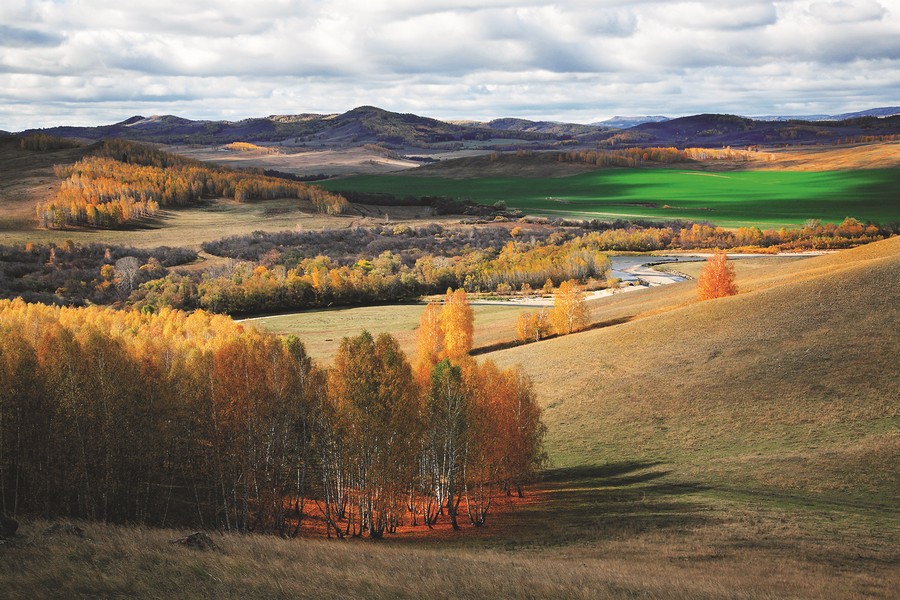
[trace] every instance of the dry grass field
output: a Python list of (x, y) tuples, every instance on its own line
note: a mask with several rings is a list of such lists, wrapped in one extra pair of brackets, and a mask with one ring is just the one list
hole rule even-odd
[(210, 162), (234, 168), (260, 167), (302, 176), (323, 174), (335, 176), (388, 173), (418, 167), (418, 162), (393, 157), (366, 147), (352, 147), (340, 150), (326, 149), (304, 149), (293, 147), (264, 147), (258, 150), (229, 151), (217, 146), (168, 146), (164, 150), (206, 162)]
[(32, 228), (36, 225), (35, 212), (36, 205), (55, 195), (61, 181), (54, 175), (53, 168), (54, 164), (67, 164), (76, 162), (84, 153), (84, 149), (78, 148), (44, 152), (29, 151), (20, 149), (18, 138), (0, 138), (0, 235), (4, 236)]
[(772, 160), (753, 162), (754, 167), (775, 170), (825, 171), (867, 169), (896, 168), (900, 167), (900, 142), (882, 142), (842, 146), (789, 149), (782, 149), (763, 152), (771, 155)]
[[(329, 364), (336, 353), (342, 337), (357, 336), (365, 329), (374, 335), (386, 332), (394, 336), (408, 356), (413, 356), (420, 317), (425, 308), (424, 304), (395, 305), (315, 310), (298, 313), (251, 319), (246, 322), (265, 330), (279, 334), (293, 334), (302, 339), (309, 355), (323, 364)], [(530, 309), (519, 306), (478, 305), (474, 307), (476, 325), (474, 343), (477, 348), (510, 341), (514, 338), (516, 321), (520, 313)]]

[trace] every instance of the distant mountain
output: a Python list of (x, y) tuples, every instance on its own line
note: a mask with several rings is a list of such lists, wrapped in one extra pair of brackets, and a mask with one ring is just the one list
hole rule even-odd
[[(252, 118), (239, 121), (194, 121), (170, 115), (146, 117), (136, 116), (112, 125), (95, 127), (58, 127), (41, 130), (30, 130), (24, 133), (44, 132), (52, 135), (93, 140), (116, 137), (163, 143), (219, 144), (240, 141), (260, 143), (273, 142), (316, 147), (360, 146), (369, 143), (400, 147), (427, 148), (450, 142), (485, 141), (498, 137), (490, 126), (483, 124), (469, 124), (451, 123), (412, 114), (401, 114), (370, 106), (362, 106), (342, 114), (326, 114), (274, 115), (263, 118)], [(543, 131), (513, 128), (505, 132), (502, 137), (531, 142), (552, 143), (571, 138), (575, 134), (565, 132), (565, 127), (557, 124), (558, 133), (550, 131), (554, 127), (544, 127)], [(598, 128), (580, 125), (571, 127), (583, 133), (596, 133)]]
[[(593, 125), (537, 121), (514, 118), (498, 119), (485, 123), (463, 121), (449, 122), (411, 114), (397, 113), (370, 106), (362, 106), (341, 114), (313, 114), (277, 115), (233, 121), (192, 120), (172, 115), (135, 116), (115, 124), (96, 127), (59, 127), (21, 132), (25, 134), (41, 132), (63, 137), (92, 140), (120, 137), (134, 140), (174, 144), (222, 144), (238, 141), (318, 148), (338, 148), (377, 144), (400, 150), (473, 148), (511, 150), (523, 147), (536, 150), (602, 147), (607, 140), (619, 147), (632, 145), (653, 146), (703, 146), (707, 147), (814, 143), (824, 143), (860, 136), (900, 134), (900, 108), (882, 108), (850, 114), (851, 119), (811, 121), (771, 119), (759, 120), (732, 115), (706, 114), (670, 119), (662, 116), (618, 117)], [(625, 126), (628, 120), (643, 120), (639, 125), (614, 128), (612, 122)]]
[(748, 117), (756, 121), (817, 121), (830, 120), (833, 116), (825, 114), (812, 114), (808, 115), (765, 115)]
[(841, 121), (865, 117), (887, 117), (900, 115), (900, 107), (881, 107), (861, 111), (838, 114), (780, 115), (775, 115), (755, 116), (750, 118), (759, 121)]
[(591, 125), (555, 122), (551, 121), (534, 121), (516, 118), (503, 118), (490, 121), (487, 126), (492, 129), (503, 131), (514, 131), (547, 134), (555, 136), (587, 136), (607, 131), (611, 128), (595, 125)]
[(708, 147), (798, 144), (822, 144), (862, 136), (895, 135), (900, 134), (900, 116), (880, 117), (869, 116), (837, 121), (761, 121), (733, 115), (702, 114), (656, 123), (646, 123), (626, 130), (620, 135), (633, 137), (643, 145), (669, 145), (681, 147), (695, 146)]
[(659, 115), (653, 116), (614, 116), (613, 118), (591, 124), (591, 125), (610, 127), (622, 129), (630, 128), (645, 123), (654, 123), (666, 121), (671, 118)]
[(888, 117), (900, 115), (900, 107), (897, 106), (893, 107), (885, 107), (869, 109), (867, 110), (830, 116), (832, 120), (841, 120), (854, 119), (862, 117)]

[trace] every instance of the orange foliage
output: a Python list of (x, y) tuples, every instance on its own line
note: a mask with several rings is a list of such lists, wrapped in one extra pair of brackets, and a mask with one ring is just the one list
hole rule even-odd
[(70, 225), (85, 225), (95, 227), (117, 227), (133, 220), (152, 216), (162, 207), (188, 205), (206, 197), (231, 196), (239, 201), (285, 197), (309, 200), (317, 210), (330, 214), (342, 213), (349, 204), (344, 198), (317, 187), (298, 182), (206, 165), (200, 162), (169, 154), (149, 146), (121, 140), (106, 141), (95, 153), (68, 167), (56, 167), (57, 176), (65, 177), (55, 199), (36, 206), (37, 216), (42, 226), (58, 228)]
[(587, 307), (583, 291), (573, 279), (562, 283), (554, 294), (554, 305), (549, 314), (549, 320), (558, 335), (566, 335), (585, 328), (588, 323), (588, 316)]
[(734, 295), (738, 292), (735, 282), (735, 274), (733, 265), (729, 261), (727, 255), (723, 252), (717, 250), (714, 255), (708, 258), (706, 263), (701, 270), (698, 280), (698, 295), (701, 301)]
[(465, 289), (458, 289), (454, 291), (448, 290), (444, 304), (439, 316), (440, 329), (443, 335), (443, 352), (441, 356), (449, 359), (453, 362), (458, 362), (467, 356), (472, 347), (474, 328), (474, 313), (468, 303)]

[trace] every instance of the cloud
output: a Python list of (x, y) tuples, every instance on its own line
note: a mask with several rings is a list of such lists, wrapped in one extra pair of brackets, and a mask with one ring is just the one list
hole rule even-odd
[(816, 18), (829, 23), (840, 24), (874, 20), (880, 20), (886, 13), (885, 7), (875, 0), (864, 0), (846, 1), (840, 0), (815, 2), (809, 8), (809, 13)]
[(0, 24), (0, 46), (17, 47), (52, 46), (59, 46), (65, 38), (61, 35)]
[(138, 112), (169, 112), (193, 118), (217, 118), (291, 112), (335, 112), (366, 104), (448, 118), (520, 116), (588, 121), (613, 114), (710, 112), (777, 113), (779, 107), (816, 104), (818, 112), (839, 112), (895, 102), (900, 95), (900, 26), (897, 12), (874, 0), (687, 0), (675, 2), (659, 0), (431, 0), (272, 0), (249, 7), (243, 0), (157, 0), (151, 3), (91, 0), (91, 11), (75, 0), (5, 0), (0, 13), (0, 129), (20, 129), (39, 121), (67, 122), (78, 117), (103, 123)]

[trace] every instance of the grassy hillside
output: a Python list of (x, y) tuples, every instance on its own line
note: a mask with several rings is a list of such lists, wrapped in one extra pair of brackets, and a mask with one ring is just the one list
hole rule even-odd
[(895, 502), (900, 483), (894, 464), (900, 453), (900, 407), (896, 377), (900, 363), (900, 336), (894, 326), (900, 319), (900, 238), (828, 256), (743, 271), (737, 280), (742, 293), (732, 298), (703, 303), (693, 302), (692, 283), (676, 284), (638, 300), (644, 307), (627, 310), (631, 297), (598, 302), (594, 315), (634, 317), (630, 323), (503, 351), (493, 355), (500, 364), (522, 364), (529, 371), (546, 406), (551, 460), (560, 468), (618, 460), (663, 461), (681, 475), (703, 479), (714, 495), (854, 512), (859, 518), (897, 516)]
[(612, 169), (553, 178), (495, 177), (468, 179), (452, 179), (435, 177), (363, 176), (322, 182), (322, 187), (334, 191), (356, 191), (393, 194), (397, 196), (446, 196), (473, 200), (487, 205), (502, 200), (509, 206), (533, 214), (582, 218), (644, 218), (710, 221), (723, 226), (757, 225), (764, 228), (801, 224), (812, 217), (827, 222), (839, 222), (849, 215), (862, 221), (890, 222), (900, 219), (895, 191), (900, 185), (900, 169), (828, 172), (758, 171), (715, 173), (669, 169)]

